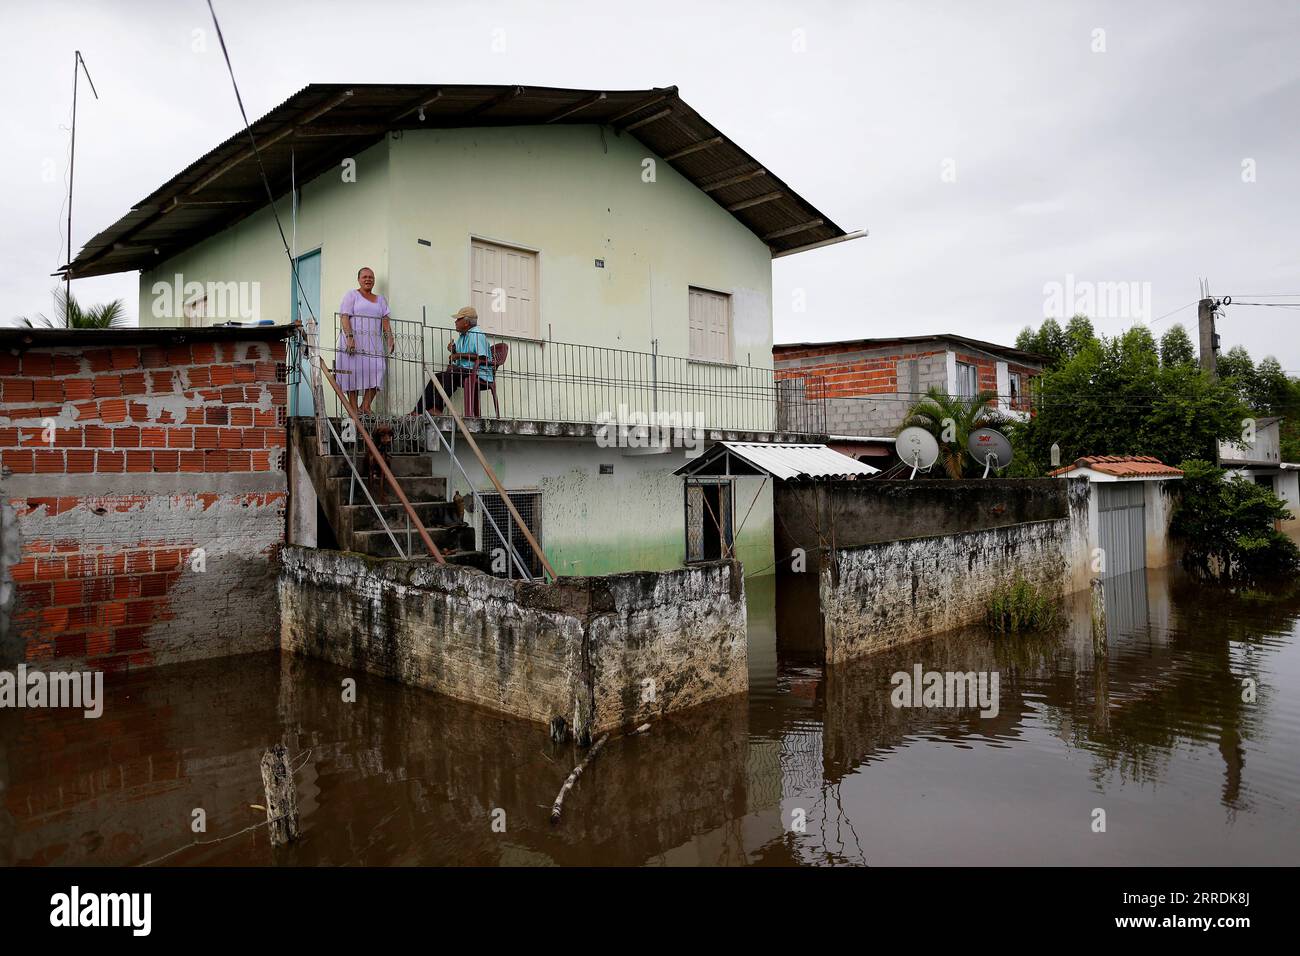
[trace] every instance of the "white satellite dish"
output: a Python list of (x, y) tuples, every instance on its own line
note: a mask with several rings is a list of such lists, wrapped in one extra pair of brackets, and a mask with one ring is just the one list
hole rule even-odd
[(901, 461), (912, 464), (912, 472), (909, 480), (913, 479), (918, 470), (928, 471), (938, 458), (939, 448), (937, 441), (931, 433), (921, 427), (911, 426), (901, 430), (896, 437), (896, 453)]
[(967, 450), (977, 462), (985, 466), (984, 478), (987, 478), (991, 469), (999, 469), (1007, 467), (1011, 462), (1013, 453), (1010, 441), (999, 431), (989, 428), (980, 428), (971, 432), (967, 441)]

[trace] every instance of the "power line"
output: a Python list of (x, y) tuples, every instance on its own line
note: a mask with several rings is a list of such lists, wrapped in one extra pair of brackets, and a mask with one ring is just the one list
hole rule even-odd
[(1155, 319), (1151, 320), (1150, 324), (1154, 325), (1156, 323), (1188, 308), (1194, 305), (1197, 305), (1200, 300), (1198, 299), (1187, 304), (1163, 315)]
[(317, 324), (317, 319), (310, 301), (302, 286), (294, 259), (275, 203), (273, 191), (244, 107), (224, 38), (211, 0), (206, 0), (208, 5), (237, 101), (253, 153), (254, 154), (286, 256), (289, 261), (297, 290), (310, 315), (313, 324)]

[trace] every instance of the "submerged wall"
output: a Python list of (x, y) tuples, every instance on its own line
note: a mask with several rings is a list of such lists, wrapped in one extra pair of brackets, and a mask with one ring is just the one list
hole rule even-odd
[(0, 336), (0, 478), (0, 666), (18, 662), (118, 670), (270, 649), (276, 645), (275, 556), (283, 539), (286, 480), (283, 464), (283, 328), (217, 330), (5, 330)]
[(777, 557), (788, 557), (795, 547), (807, 552), (800, 561), (785, 560), (779, 565), (786, 590), (797, 587), (805, 603), (815, 602), (821, 611), (807, 651), (819, 650), (826, 661), (840, 661), (918, 640), (980, 620), (992, 591), (1020, 577), (1053, 593), (1064, 594), (1088, 590), (1097, 535), (1096, 503), (1087, 479), (843, 482), (823, 487), (780, 485), (777, 490)]
[(637, 572), (593, 578), (562, 578), (551, 586), (499, 579), (473, 569), (427, 561), (382, 560), (345, 552), (287, 547), (279, 584), (282, 648), (379, 675), (538, 722), (562, 717), (581, 735), (621, 727), (748, 689), (744, 591), (739, 565), (718, 562), (667, 572)]
[(824, 618), (826, 660), (836, 662), (953, 629), (983, 619), (986, 601), (996, 588), (1019, 577), (1050, 592), (1065, 592), (1072, 533), (1069, 520), (1062, 518), (949, 535), (913, 538), (837, 550), (820, 570), (820, 596)]

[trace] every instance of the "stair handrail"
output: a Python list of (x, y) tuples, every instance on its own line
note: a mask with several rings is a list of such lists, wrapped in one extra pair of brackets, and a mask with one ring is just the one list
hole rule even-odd
[[(442, 385), (426, 364), (422, 363), (426, 377), (442, 399), (443, 408), (451, 414), (463, 438), (467, 441), (487, 476), (502, 499), (505, 506), (517, 524), (551, 581), (557, 580), (557, 576), (540, 546), (518, 512), (506, 491), (486, 459)], [(474, 387), (475, 383), (470, 383), (470, 387)]]
[(428, 551), (441, 565), (446, 563), (445, 558), (430, 536), (366, 430), (360, 421), (359, 414), (326, 367), (323, 358), (318, 358), (320, 370), (323, 377), (331, 386), (352, 421), (357, 432), (362, 438), (390, 488), (394, 491), (405, 511), (409, 520), (413, 523)]
[(525, 581), (533, 580), (516, 548), (507, 539), (486, 507), (464, 467), (456, 456), (449, 441), (442, 435), (441, 428), (425, 408), (421, 413), (432, 428), (442, 447), (446, 449), (452, 462), (456, 466), (469, 488), (476, 505), (490, 524)]
[[(351, 469), (355, 480), (359, 483), (362, 490), (398, 554), (404, 559), (408, 557), (410, 549), (409, 534), (408, 532), (408, 548), (403, 551), (383, 515), (381, 510), (362, 481), (355, 465), (346, 454), (342, 456)], [(330, 418), (324, 420), (335, 441), (342, 447), (344, 443)]]

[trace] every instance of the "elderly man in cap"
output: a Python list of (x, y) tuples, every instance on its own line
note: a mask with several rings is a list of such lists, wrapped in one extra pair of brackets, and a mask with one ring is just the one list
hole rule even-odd
[[(494, 373), (491, 361), (491, 351), (486, 335), (477, 327), (478, 319), (476, 310), (470, 305), (453, 314), (458, 337), (446, 345), (450, 354), (448, 365), (437, 377), (448, 397), (452, 396), (458, 387), (465, 387), (468, 395), (470, 388), (478, 389), (492, 382)], [(444, 410), (442, 404), (431, 383), (426, 383), (423, 398), (417, 403), (415, 414), (421, 414), (426, 407), (434, 414), (442, 414)]]

